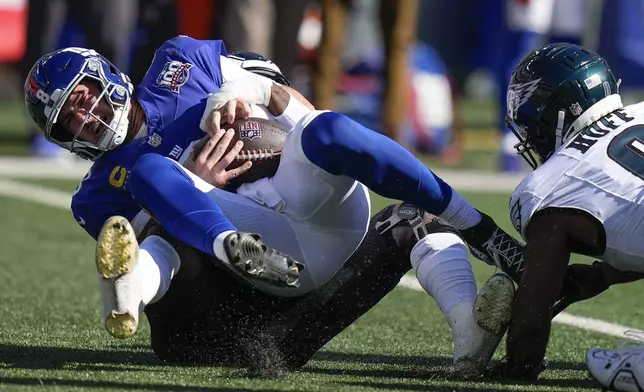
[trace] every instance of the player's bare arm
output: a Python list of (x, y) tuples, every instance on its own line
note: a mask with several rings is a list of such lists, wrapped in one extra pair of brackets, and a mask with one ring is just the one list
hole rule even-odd
[[(246, 81), (242, 82), (230, 82), (221, 88), (233, 91), (231, 94), (223, 93), (223, 97), (234, 96), (234, 98), (222, 103), (222, 93), (213, 94), (210, 98), (211, 103), (207, 109), (212, 111), (209, 116), (209, 122), (208, 134), (212, 135), (222, 128), (222, 124), (231, 124), (237, 119), (241, 119), (249, 117), (252, 113), (250, 104), (259, 104), (261, 103), (247, 101), (243, 96), (238, 98), (234, 92), (238, 89), (235, 85), (240, 84), (239, 90), (243, 88)], [(269, 99), (265, 106), (274, 117), (286, 116), (287, 123), (296, 122), (289, 117), (299, 117), (307, 112), (316, 109), (309, 101), (293, 88), (276, 84), (271, 85)], [(294, 116), (289, 112), (294, 111)]]
[[(524, 252), (524, 269), (517, 293), (513, 314), (513, 320), (509, 330), (507, 346), (508, 353), (507, 376), (515, 378), (535, 379), (539, 373), (549, 339), (553, 306), (567, 286), (571, 285), (567, 268), (571, 253), (576, 253), (591, 256), (599, 256), (604, 252), (605, 242), (605, 234), (600, 223), (582, 211), (569, 209), (549, 209), (537, 212), (526, 229), (526, 246)], [(605, 290), (605, 285), (597, 294)]]
[(574, 303), (587, 300), (597, 296), (607, 290), (610, 286), (633, 282), (644, 278), (644, 274), (636, 272), (618, 270), (606, 262), (597, 260), (591, 264), (572, 264), (568, 266), (565, 279), (564, 284), (559, 296), (559, 301), (553, 306), (553, 317)]
[(276, 116), (282, 115), (285, 111), (291, 99), (291, 95), (284, 89), (277, 85), (274, 85), (271, 89), (271, 97), (269, 103), (267, 107), (270, 113)]
[(522, 277), (516, 294), (512, 322), (509, 329), (507, 344), (508, 358), (506, 376), (513, 378), (523, 378), (532, 379), (537, 377), (544, 356), (550, 333), (551, 317), (551, 307), (555, 302), (563, 284), (564, 276), (570, 255), (570, 250), (567, 240), (567, 233), (565, 227), (558, 222), (556, 216), (544, 215), (533, 220), (528, 229), (527, 242), (524, 252), (524, 268)]

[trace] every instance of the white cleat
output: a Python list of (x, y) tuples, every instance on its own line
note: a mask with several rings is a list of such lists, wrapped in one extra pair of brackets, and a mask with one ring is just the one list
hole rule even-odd
[(507, 330), (511, 319), (515, 290), (514, 282), (506, 275), (499, 273), (489, 278), (479, 291), (472, 312), (473, 316), (469, 330), (465, 333), (461, 332), (460, 336), (454, 335), (455, 353), (454, 369), (465, 378), (479, 377), (483, 375), (490, 361)]
[(629, 392), (639, 392), (644, 391), (644, 346), (625, 346), (621, 343), (618, 349), (607, 350), (596, 348), (588, 350), (586, 356), (587, 367), (592, 377), (606, 389), (611, 390)]
[(114, 337), (124, 339), (134, 334), (138, 326), (140, 299), (140, 284), (130, 272), (137, 266), (138, 244), (134, 230), (126, 218), (119, 216), (113, 216), (106, 221), (99, 234), (96, 246), (96, 264), (99, 275), (99, 285), (102, 301), (102, 316), (106, 330)]

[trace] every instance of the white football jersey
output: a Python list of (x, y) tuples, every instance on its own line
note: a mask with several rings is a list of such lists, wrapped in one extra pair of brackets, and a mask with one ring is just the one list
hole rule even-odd
[(644, 272), (644, 101), (621, 109), (582, 130), (579, 134), (559, 149), (540, 167), (523, 179), (514, 192), (510, 201), (510, 216), (515, 227), (524, 238), (527, 225), (535, 212), (549, 207), (572, 208), (588, 212), (603, 224), (606, 234), (606, 250), (601, 259), (619, 269)]

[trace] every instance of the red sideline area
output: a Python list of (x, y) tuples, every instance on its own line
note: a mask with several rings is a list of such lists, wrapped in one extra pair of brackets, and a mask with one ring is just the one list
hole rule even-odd
[(15, 62), (19, 61), (23, 56), (25, 48), (26, 40), (27, 6), (27, 0), (0, 0), (0, 63)]

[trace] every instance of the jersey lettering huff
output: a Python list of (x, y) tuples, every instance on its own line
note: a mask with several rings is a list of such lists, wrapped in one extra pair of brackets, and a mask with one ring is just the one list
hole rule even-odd
[(585, 128), (580, 133), (552, 155), (542, 166), (524, 178), (515, 190), (510, 201), (510, 216), (515, 227), (525, 239), (525, 230), (531, 218), (537, 211), (551, 207), (577, 209), (587, 212), (603, 224), (606, 235), (606, 250), (600, 258), (619, 269), (644, 272), (644, 185), (644, 101), (616, 111)]

